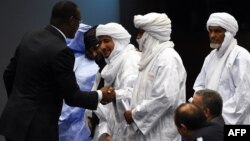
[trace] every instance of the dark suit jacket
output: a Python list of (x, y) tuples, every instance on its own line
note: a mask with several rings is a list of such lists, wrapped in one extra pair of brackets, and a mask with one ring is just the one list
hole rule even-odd
[(64, 38), (56, 29), (49, 25), (45, 29), (35, 32), (29, 33), (24, 36), (17, 49), (14, 56), (4, 72), (4, 81), (9, 98), (0, 120), (0, 134), (1, 134), (14, 141), (58, 141), (58, 121), (62, 106), (63, 98), (67, 104), (71, 106), (78, 106), (89, 109), (96, 109), (98, 101), (98, 95), (96, 91), (88, 92), (81, 92), (76, 82), (75, 75), (73, 71), (74, 61), (74, 56), (72, 51), (66, 46), (66, 42)]
[(195, 131), (193, 135), (192, 141), (197, 141), (197, 138), (202, 138), (203, 140), (204, 141), (223, 141), (224, 139), (224, 128), (221, 126), (215, 123), (210, 122), (210, 123), (207, 124), (201, 128)]
[(218, 116), (214, 118), (211, 120), (211, 122), (219, 125), (223, 127), (224, 127), (225, 123), (224, 118), (222, 116)]

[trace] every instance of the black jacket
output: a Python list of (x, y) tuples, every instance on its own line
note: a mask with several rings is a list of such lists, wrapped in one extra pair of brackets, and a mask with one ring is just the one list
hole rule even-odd
[(96, 91), (88, 92), (82, 92), (78, 87), (73, 69), (74, 63), (74, 56), (72, 51), (66, 46), (66, 42), (64, 38), (56, 29), (49, 25), (45, 29), (27, 34), (23, 37), (10, 63), (7, 67), (4, 73), (4, 81), (9, 99), (8, 100), (0, 120), (0, 134), (14, 141), (58, 141), (58, 121), (61, 111), (63, 98), (67, 104), (71, 106), (77, 106), (89, 109), (96, 109), (98, 101), (98, 95)]
[(201, 128), (195, 131), (193, 135), (192, 141), (197, 141), (197, 138), (202, 138), (203, 141), (223, 141), (224, 139), (224, 127), (221, 126), (215, 123), (210, 122), (210, 123), (207, 124)]

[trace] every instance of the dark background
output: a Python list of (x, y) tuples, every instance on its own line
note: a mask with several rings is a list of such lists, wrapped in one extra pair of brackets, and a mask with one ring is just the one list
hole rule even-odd
[[(58, 0), (1, 0), (0, 5), (0, 117), (3, 109), (7, 101), (7, 96), (3, 82), (3, 72), (10, 60), (13, 55), (16, 48), (21, 38), (25, 32), (39, 29), (45, 27), (49, 22), (52, 7)], [(81, 12), (81, 16), (84, 23), (90, 25), (94, 25), (102, 23), (113, 22), (119, 22), (119, 0), (71, 0), (79, 6)], [(0, 135), (0, 141), (4, 141), (3, 136)]]
[(187, 99), (193, 95), (193, 91), (192, 87), (197, 76), (202, 66), (204, 60), (206, 56), (211, 50), (209, 46), (209, 42), (208, 33), (206, 29), (206, 23), (209, 16), (212, 12), (227, 12), (234, 16), (238, 22), (239, 26), (239, 30), (235, 38), (238, 39), (238, 44), (250, 50), (250, 33), (249, 35), (250, 27), (250, 10), (249, 6), (246, 1), (242, 0), (233, 1), (229, 0), (166, 0), (151, 0), (147, 1), (143, 0), (120, 0), (120, 22), (128, 29), (130, 33), (134, 36), (132, 42), (136, 44), (135, 40), (136, 30), (133, 24), (133, 19), (134, 15), (141, 14), (146, 14), (152, 12), (166, 13), (172, 21), (172, 30), (171, 39), (175, 44), (175, 48), (183, 59), (183, 62), (187, 72), (187, 81), (186, 85), (187, 91)]
[[(72, 0), (79, 5), (84, 23), (92, 25), (110, 22), (119, 22), (132, 34), (132, 43), (136, 44), (134, 39), (136, 31), (133, 24), (133, 16), (139, 14), (145, 14), (151, 12), (163, 12), (167, 14), (172, 21), (172, 40), (175, 44), (175, 48), (181, 56), (187, 72), (187, 99), (193, 94), (192, 86), (202, 66), (205, 56), (210, 52), (208, 36), (206, 29), (206, 22), (209, 15), (213, 12), (218, 12), (223, 11), (228, 12), (234, 16), (238, 20), (239, 26), (239, 30), (236, 36), (238, 40), (238, 44), (250, 50), (250, 9), (247, 0), (239, 0), (235, 1), (227, 0)], [(3, 82), (2, 75), (5, 68), (13, 54), (16, 47), (24, 33), (31, 30), (42, 28), (49, 22), (51, 8), (57, 0), (1, 0), (0, 7), (0, 116), (7, 100), (7, 96)], [(4, 141), (4, 140), (0, 134), (0, 141)]]

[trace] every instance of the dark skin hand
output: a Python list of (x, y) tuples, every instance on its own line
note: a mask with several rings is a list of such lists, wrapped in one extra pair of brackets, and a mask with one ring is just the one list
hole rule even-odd
[(130, 124), (134, 122), (132, 116), (132, 112), (130, 111), (125, 111), (124, 114), (125, 119), (128, 124)]
[(101, 101), (101, 103), (105, 105), (105, 104), (109, 104), (107, 103), (114, 101), (116, 96), (115, 93), (114, 89), (110, 86), (103, 86), (105, 87), (101, 88), (102, 94), (103, 92), (103, 97)]

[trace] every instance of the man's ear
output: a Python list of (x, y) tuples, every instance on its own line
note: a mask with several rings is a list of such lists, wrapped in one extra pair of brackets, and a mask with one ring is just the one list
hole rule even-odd
[(182, 129), (184, 130), (188, 130), (187, 129), (186, 125), (181, 123), (182, 124), (180, 124)]
[(211, 118), (211, 113), (209, 108), (204, 108), (203, 110), (207, 120)]
[(179, 132), (182, 132), (179, 134), (186, 134), (188, 130), (188, 129), (185, 124), (182, 124), (181, 122), (179, 129), (178, 127)]

